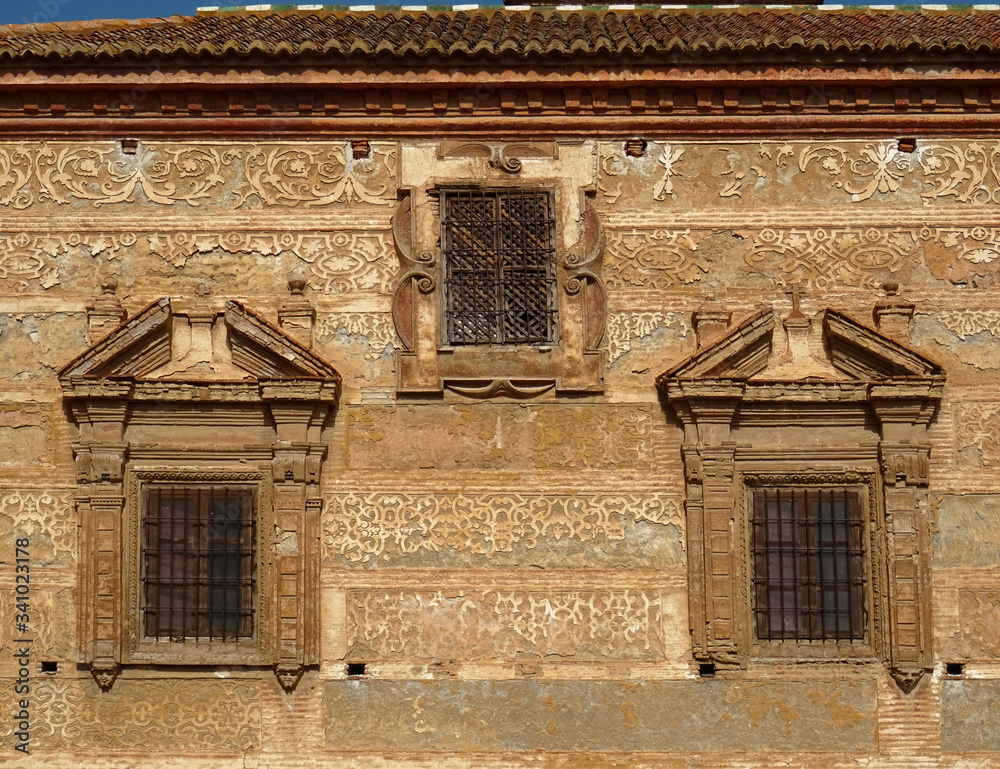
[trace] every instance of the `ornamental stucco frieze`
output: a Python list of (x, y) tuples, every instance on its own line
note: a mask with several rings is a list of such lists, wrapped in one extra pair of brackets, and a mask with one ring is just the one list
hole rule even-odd
[(642, 157), (627, 157), (621, 143), (603, 143), (599, 150), (598, 203), (605, 207), (647, 205), (725, 207), (765, 203), (792, 210), (807, 205), (849, 205), (853, 203), (903, 201), (926, 205), (990, 206), (1000, 202), (1000, 143), (993, 139), (965, 140), (919, 140), (911, 153), (900, 149), (897, 141), (848, 140), (824, 143), (802, 141), (729, 143), (712, 142), (650, 143)]
[[(76, 750), (99, 749), (148, 753), (171, 753), (182, 743), (186, 749), (236, 752), (255, 749), (260, 743), (261, 717), (260, 693), (257, 684), (232, 681), (162, 680), (151, 686), (142, 681), (122, 681), (109, 693), (100, 693), (92, 682), (77, 680), (42, 680), (32, 685), (32, 713), (37, 715), (32, 724), (32, 748), (40, 750)], [(2, 703), (9, 711), (15, 705), (13, 687), (6, 687), (7, 694)]]
[[(669, 291), (727, 276), (760, 274), (782, 286), (797, 285), (822, 289), (838, 285), (854, 288), (876, 289), (889, 277), (912, 284), (935, 279), (959, 284), (975, 278), (995, 281), (1000, 260), (1000, 227), (978, 226), (822, 226), (707, 229), (630, 228), (609, 230), (605, 257), (608, 287), (612, 289), (649, 289)], [(712, 250), (704, 247), (709, 238), (715, 239)]]
[(1000, 404), (992, 403), (960, 403), (955, 405), (956, 438), (959, 449), (972, 448), (978, 451), (981, 465), (991, 467), (1000, 466)]
[(73, 490), (35, 490), (7, 488), (0, 490), (0, 530), (11, 539), (15, 536), (31, 538), (34, 543), (33, 548), (36, 557), (51, 565), (75, 565), (77, 556), (76, 537), (77, 533), (73, 507)]
[(664, 656), (661, 630), (662, 610), (658, 593), (630, 589), (553, 591), (451, 589), (444, 591), (415, 591), (355, 590), (347, 593), (348, 645), (357, 654), (375, 654), (382, 658), (477, 659), (516, 658), (520, 655), (556, 655), (575, 658), (652, 659)]
[(349, 142), (272, 143), (198, 143), (142, 142), (128, 152), (118, 142), (22, 142), (0, 146), (0, 206), (23, 209), (46, 203), (61, 205), (87, 203), (96, 207), (143, 204), (171, 206), (181, 203), (194, 207), (217, 205), (232, 209), (268, 207), (313, 207), (360, 204), (381, 206), (396, 203), (396, 144), (373, 143), (368, 156), (355, 158)]
[(336, 232), (215, 229), (182, 226), (175, 229), (115, 231), (52, 230), (41, 233), (24, 231), (0, 234), (0, 286), (16, 293), (50, 289), (70, 281), (74, 275), (92, 272), (96, 263), (120, 260), (152, 259), (156, 266), (167, 264), (174, 268), (183, 268), (192, 257), (215, 252), (256, 255), (266, 257), (288, 254), (300, 260), (312, 289), (328, 293), (388, 291), (399, 265), (388, 232), (373, 230), (340, 230)]
[(390, 555), (412, 555), (422, 552), (467, 551), (489, 558), (499, 553), (511, 552), (515, 547), (529, 549), (560, 542), (600, 543), (626, 539), (626, 521), (679, 526), (681, 515), (679, 496), (670, 494), (575, 494), (571, 495), (524, 493), (466, 494), (447, 493), (435, 494), (403, 491), (395, 493), (333, 494), (326, 496), (323, 531), (326, 556), (367, 563)]

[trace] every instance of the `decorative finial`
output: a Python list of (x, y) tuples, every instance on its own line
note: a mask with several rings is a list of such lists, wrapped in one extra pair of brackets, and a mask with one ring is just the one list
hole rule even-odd
[(312, 331), (315, 321), (315, 310), (308, 298), (304, 294), (307, 284), (307, 278), (303, 273), (296, 270), (289, 275), (287, 283), (291, 296), (285, 300), (278, 310), (278, 316), (279, 326), (287, 333), (296, 339), (306, 347), (312, 347)]
[(898, 295), (900, 286), (898, 282), (893, 280), (888, 280), (882, 283), (882, 287), (885, 292), (887, 296), (894, 296)]
[(296, 271), (289, 276), (288, 283), (288, 287), (292, 295), (297, 297), (303, 295), (307, 284), (307, 279), (303, 273)]
[(195, 295), (201, 299), (206, 299), (211, 295), (211, 291), (209, 287), (206, 283), (203, 282), (198, 284), (195, 288)]
[(89, 345), (95, 343), (127, 320), (127, 313), (123, 308), (119, 299), (116, 294), (118, 286), (118, 279), (112, 275), (102, 278), (100, 285), (100, 291), (86, 307), (87, 317), (87, 341)]

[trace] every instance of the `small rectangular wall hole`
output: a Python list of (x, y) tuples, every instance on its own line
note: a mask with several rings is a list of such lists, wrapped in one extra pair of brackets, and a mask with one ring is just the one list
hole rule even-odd
[(962, 676), (964, 673), (964, 663), (950, 662), (952, 663), (946, 663), (946, 674), (950, 676)]
[(713, 678), (716, 674), (716, 666), (712, 663), (701, 663), (699, 666), (699, 676), (705, 678)]
[(58, 663), (54, 661), (42, 661), (40, 664), (40, 672), (45, 673), (54, 673), (58, 672)]
[(347, 663), (347, 675), (353, 677), (364, 676), (366, 673), (366, 663)]

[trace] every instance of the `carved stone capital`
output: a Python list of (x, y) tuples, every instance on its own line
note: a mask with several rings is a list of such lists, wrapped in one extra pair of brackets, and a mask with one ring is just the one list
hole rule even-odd
[(735, 462), (733, 450), (708, 450), (702, 449), (700, 453), (704, 470), (704, 476), (706, 480), (726, 481), (731, 480), (735, 473)]
[(128, 456), (129, 443), (122, 443), (88, 443), (74, 444), (73, 449), (76, 462), (78, 481), (84, 483), (120, 483), (124, 476), (124, 469)]
[(908, 486), (927, 486), (929, 478), (929, 459), (930, 447), (926, 445), (916, 444), (882, 442), (879, 447), (880, 453), (880, 464), (885, 484), (889, 486), (895, 486), (901, 484)]
[(289, 482), (304, 483), (306, 474), (305, 466), (306, 462), (306, 452), (301, 446), (276, 444), (273, 448), (274, 456), (272, 463), (273, 474), (276, 482)]
[(273, 453), (272, 466), (273, 476), (276, 482), (315, 483), (319, 482), (322, 461), (326, 452), (325, 446), (302, 443), (290, 443), (278, 442), (272, 448)]

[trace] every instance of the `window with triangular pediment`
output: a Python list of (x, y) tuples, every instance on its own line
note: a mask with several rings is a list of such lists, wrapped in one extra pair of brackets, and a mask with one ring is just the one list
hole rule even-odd
[(796, 304), (784, 319), (771, 310), (751, 316), (657, 378), (662, 394), (683, 427), (691, 626), (695, 659), (705, 670), (733, 671), (776, 660), (806, 660), (819, 664), (872, 662), (885, 665), (907, 692), (931, 666), (930, 590), (928, 564), (929, 427), (935, 416), (945, 381), (938, 366), (897, 341), (831, 308), (807, 318)]
[(293, 688), (305, 669), (318, 663), (318, 540), (321, 465), (326, 452), (325, 434), (340, 392), (338, 371), (305, 346), (236, 301), (214, 303), (202, 298), (191, 301), (159, 299), (103, 338), (62, 369), (60, 377), (66, 403), (80, 434), (73, 447), (78, 473), (77, 505), (81, 527), (80, 655), (105, 690), (133, 666), (244, 666), (273, 668), (284, 688)]

